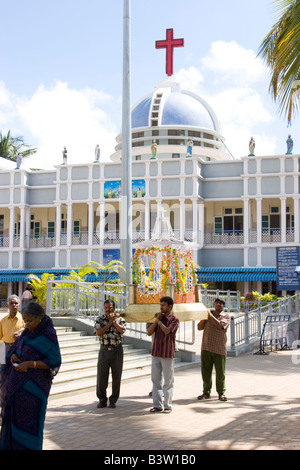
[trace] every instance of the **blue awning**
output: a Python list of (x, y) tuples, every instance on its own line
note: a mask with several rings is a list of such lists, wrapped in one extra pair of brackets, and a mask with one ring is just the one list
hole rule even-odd
[(198, 282), (235, 282), (258, 281), (266, 282), (269, 281), (276, 281), (277, 274), (276, 273), (276, 268), (200, 268), (197, 272)]
[[(197, 278), (200, 283), (211, 282), (235, 282), (258, 281), (276, 281), (276, 268), (201, 268), (197, 270)], [(54, 269), (14, 270), (0, 270), (0, 282), (19, 282), (17, 281), (27, 282), (29, 274), (34, 274), (41, 277), (44, 272), (53, 274), (57, 277), (60, 275), (69, 275), (70, 269)], [(96, 280), (95, 276), (90, 275), (85, 279), (89, 282), (92, 282)], [(103, 281), (102, 276), (100, 276), (96, 281)]]
[(70, 271), (70, 269), (34, 269), (32, 270), (0, 270), (0, 283), (3, 282), (26, 282), (28, 279), (28, 275), (30, 274), (34, 274), (39, 277), (41, 277), (43, 273), (47, 272), (48, 273), (55, 274), (53, 275), (58, 276), (61, 274), (68, 274)]

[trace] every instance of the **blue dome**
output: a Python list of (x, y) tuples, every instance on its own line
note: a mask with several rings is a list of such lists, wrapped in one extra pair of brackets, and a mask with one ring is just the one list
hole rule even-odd
[(152, 98), (152, 96), (149, 96), (141, 101), (132, 111), (131, 117), (132, 121), (132, 128), (143, 127), (147, 127), (149, 124), (149, 116)]
[(214, 123), (210, 114), (206, 107), (199, 101), (190, 95), (174, 92), (168, 96), (164, 105), (161, 124), (164, 125), (176, 125), (180, 126), (182, 125), (186, 126), (204, 128), (216, 130)]
[(168, 79), (156, 86), (154, 93), (146, 96), (133, 107), (131, 116), (132, 122), (132, 128), (151, 127), (152, 119), (157, 121), (156, 126), (175, 126), (196, 127), (215, 131), (219, 132), (219, 124), (214, 112), (204, 100), (194, 93), (183, 90), (179, 82)]

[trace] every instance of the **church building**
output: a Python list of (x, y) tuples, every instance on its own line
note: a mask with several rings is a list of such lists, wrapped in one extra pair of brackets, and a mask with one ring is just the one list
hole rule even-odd
[[(199, 96), (183, 87), (173, 75), (172, 65), (167, 59), (167, 77), (132, 108), (132, 230), (133, 244), (150, 241), (157, 215), (162, 209), (169, 219), (176, 238), (191, 245), (198, 268), (198, 282), (209, 283), (210, 288), (238, 290), (243, 294), (251, 290), (276, 293), (276, 255), (278, 247), (299, 246), (300, 241), (299, 196), (299, 155), (288, 154), (258, 156), (254, 153), (234, 160), (226, 148), (219, 123), (214, 110)], [(46, 170), (6, 169), (0, 162), (0, 302), (12, 293), (22, 295), (28, 274), (50, 272), (57, 275), (67, 273), (72, 268), (93, 261), (104, 264), (120, 257), (120, 204), (122, 169), (122, 134), (116, 137), (116, 147), (110, 162), (101, 162), (101, 158), (90, 163), (74, 164), (70, 161)]]

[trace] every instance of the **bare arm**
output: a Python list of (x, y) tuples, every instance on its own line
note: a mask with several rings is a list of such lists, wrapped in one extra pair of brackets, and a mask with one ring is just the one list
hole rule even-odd
[(157, 315), (153, 323), (150, 324), (147, 329), (147, 335), (151, 337), (154, 332), (158, 324), (158, 323), (160, 320), (158, 317)]
[(214, 323), (219, 329), (226, 330), (228, 328), (229, 324), (229, 320), (228, 320), (223, 316), (220, 320), (215, 317), (210, 311), (209, 314), (209, 315)]
[(207, 321), (207, 319), (203, 319), (205, 320), (201, 320), (197, 325), (197, 328), (199, 331), (204, 329), (205, 325)]

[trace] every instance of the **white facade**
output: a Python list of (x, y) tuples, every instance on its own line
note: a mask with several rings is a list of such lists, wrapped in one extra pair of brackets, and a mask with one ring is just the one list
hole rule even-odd
[[(195, 260), (200, 265), (199, 278), (201, 282), (234, 282), (239, 290), (275, 290), (272, 284), (276, 279), (276, 247), (299, 245), (299, 155), (277, 155), (244, 157), (234, 161), (226, 150), (218, 121), (210, 107), (199, 97), (183, 90), (172, 78), (163, 82), (156, 87), (153, 94), (140, 101), (132, 110), (132, 178), (135, 184), (133, 203), (133, 249), (135, 243), (150, 240), (158, 208), (164, 207), (176, 235), (181, 240), (192, 242)], [(122, 138), (118, 135), (116, 150), (110, 163), (70, 164), (58, 166), (48, 171), (30, 171), (5, 168), (0, 169), (0, 290), (0, 300), (17, 288), (21, 292), (28, 272), (61, 272), (93, 260), (104, 264), (112, 257), (118, 257), (120, 245), (119, 225), (120, 215), (119, 210), (120, 200), (118, 191), (121, 178)], [(188, 138), (193, 140), (192, 156), (186, 154)], [(153, 140), (157, 141), (157, 156), (153, 158), (151, 147)]]

